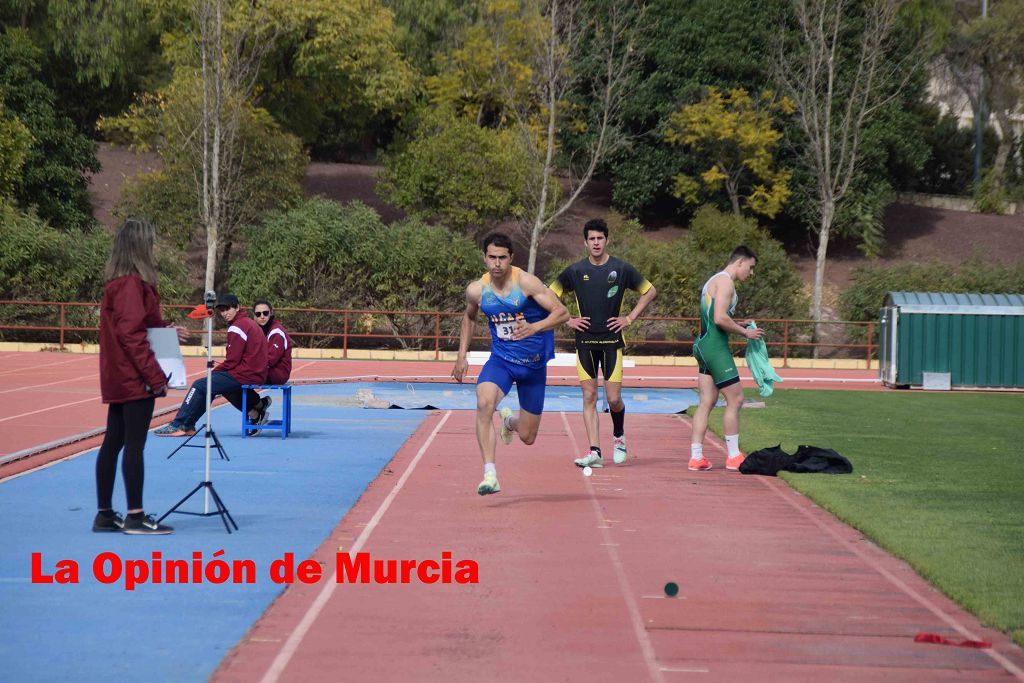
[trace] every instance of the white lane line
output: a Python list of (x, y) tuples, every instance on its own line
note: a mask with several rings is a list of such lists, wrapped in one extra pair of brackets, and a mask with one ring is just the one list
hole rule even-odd
[[(276, 683), (316, 619), (335, 591), (337, 584), (337, 574), (335, 570), (301, 620), (284, 644), (261, 679), (261, 683)], [(392, 490), (381, 504), (348, 552), (353, 555), (359, 552), (412, 473), (415, 468), (453, 412), (448, 410), (409, 464)]]
[[(663, 679), (652, 644), (649, 638), (637, 605), (616, 548), (619, 544), (612, 542), (607, 528), (600, 528), (604, 541), (601, 545), (606, 548), (616, 575), (621, 593), (627, 606), (635, 635), (648, 668), (650, 679), (656, 683), (660, 683)], [(605, 517), (595, 496), (595, 492), (589, 478), (585, 478), (584, 484), (587, 488), (590, 500), (599, 523), (604, 521)], [(565, 411), (560, 412), (565, 432), (572, 444), (572, 453), (580, 452), (577, 442), (569, 424)]]

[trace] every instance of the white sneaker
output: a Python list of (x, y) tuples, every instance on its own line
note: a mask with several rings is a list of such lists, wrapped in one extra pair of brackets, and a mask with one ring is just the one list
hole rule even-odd
[(509, 421), (512, 416), (512, 410), (508, 407), (504, 407), (500, 409), (499, 413), (501, 420), (500, 438), (505, 445), (510, 445), (513, 439), (514, 431), (509, 428)]
[(625, 462), (627, 458), (627, 452), (626, 439), (624, 435), (614, 438), (613, 460), (615, 464), (621, 464)]
[(478, 485), (477, 492), (481, 496), (500, 492), (500, 486), (495, 473), (489, 472), (485, 473), (483, 481)]
[(603, 467), (603, 460), (601, 455), (594, 451), (589, 451), (587, 454), (580, 458), (574, 459), (574, 464), (578, 467), (585, 467), (598, 468)]

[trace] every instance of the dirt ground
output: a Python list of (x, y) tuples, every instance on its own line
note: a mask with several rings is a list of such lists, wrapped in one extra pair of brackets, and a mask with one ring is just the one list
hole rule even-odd
[[(884, 218), (887, 240), (886, 254), (873, 261), (865, 258), (852, 243), (835, 242), (830, 246), (825, 289), (826, 319), (837, 319), (836, 304), (839, 294), (850, 285), (855, 267), (872, 263), (883, 265), (936, 261), (956, 266), (976, 254), (994, 263), (1006, 263), (1020, 259), (1024, 248), (1024, 216), (995, 216), (896, 204), (888, 209)], [(388, 224), (405, 216), (403, 210), (383, 202), (375, 193), (377, 166), (313, 162), (307, 168), (303, 184), (309, 195), (321, 195), (342, 202), (359, 200), (376, 209)], [(112, 213), (126, 181), (136, 174), (159, 167), (159, 158), (152, 154), (140, 154), (119, 146), (102, 143), (98, 155), (103, 169), (91, 179), (90, 190), (97, 220), (112, 229), (118, 221)], [(538, 270), (543, 273), (552, 259), (576, 256), (581, 253), (579, 226), (589, 218), (607, 215), (611, 210), (611, 188), (609, 182), (597, 181), (590, 184), (580, 198), (546, 237), (538, 261)], [(809, 289), (814, 284), (814, 253), (808, 246), (788, 246), (792, 262)], [(668, 241), (685, 233), (685, 227), (668, 222), (649, 232), (654, 239)]]

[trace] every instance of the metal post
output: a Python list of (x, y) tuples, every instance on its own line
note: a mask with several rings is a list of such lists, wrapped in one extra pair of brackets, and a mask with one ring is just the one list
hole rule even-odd
[(784, 323), (784, 333), (783, 346), (784, 362), (783, 366), (788, 367), (789, 339), (789, 322), (787, 319)]
[(869, 370), (872, 356), (874, 333), (874, 322), (870, 321), (868, 324), (867, 343), (867, 364)]

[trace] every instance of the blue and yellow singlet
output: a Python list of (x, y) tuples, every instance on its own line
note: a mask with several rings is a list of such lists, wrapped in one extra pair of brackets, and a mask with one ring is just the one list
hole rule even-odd
[(548, 330), (521, 340), (513, 340), (511, 336), (515, 329), (516, 322), (522, 320), (532, 323), (542, 320), (550, 313), (531, 298), (524, 294), (519, 284), (521, 269), (513, 266), (509, 277), (511, 285), (509, 293), (503, 297), (494, 290), (489, 272), (480, 279), (482, 286), (480, 309), (487, 318), (492, 338), (492, 353), (508, 362), (533, 368), (543, 367), (554, 355), (554, 330)]

